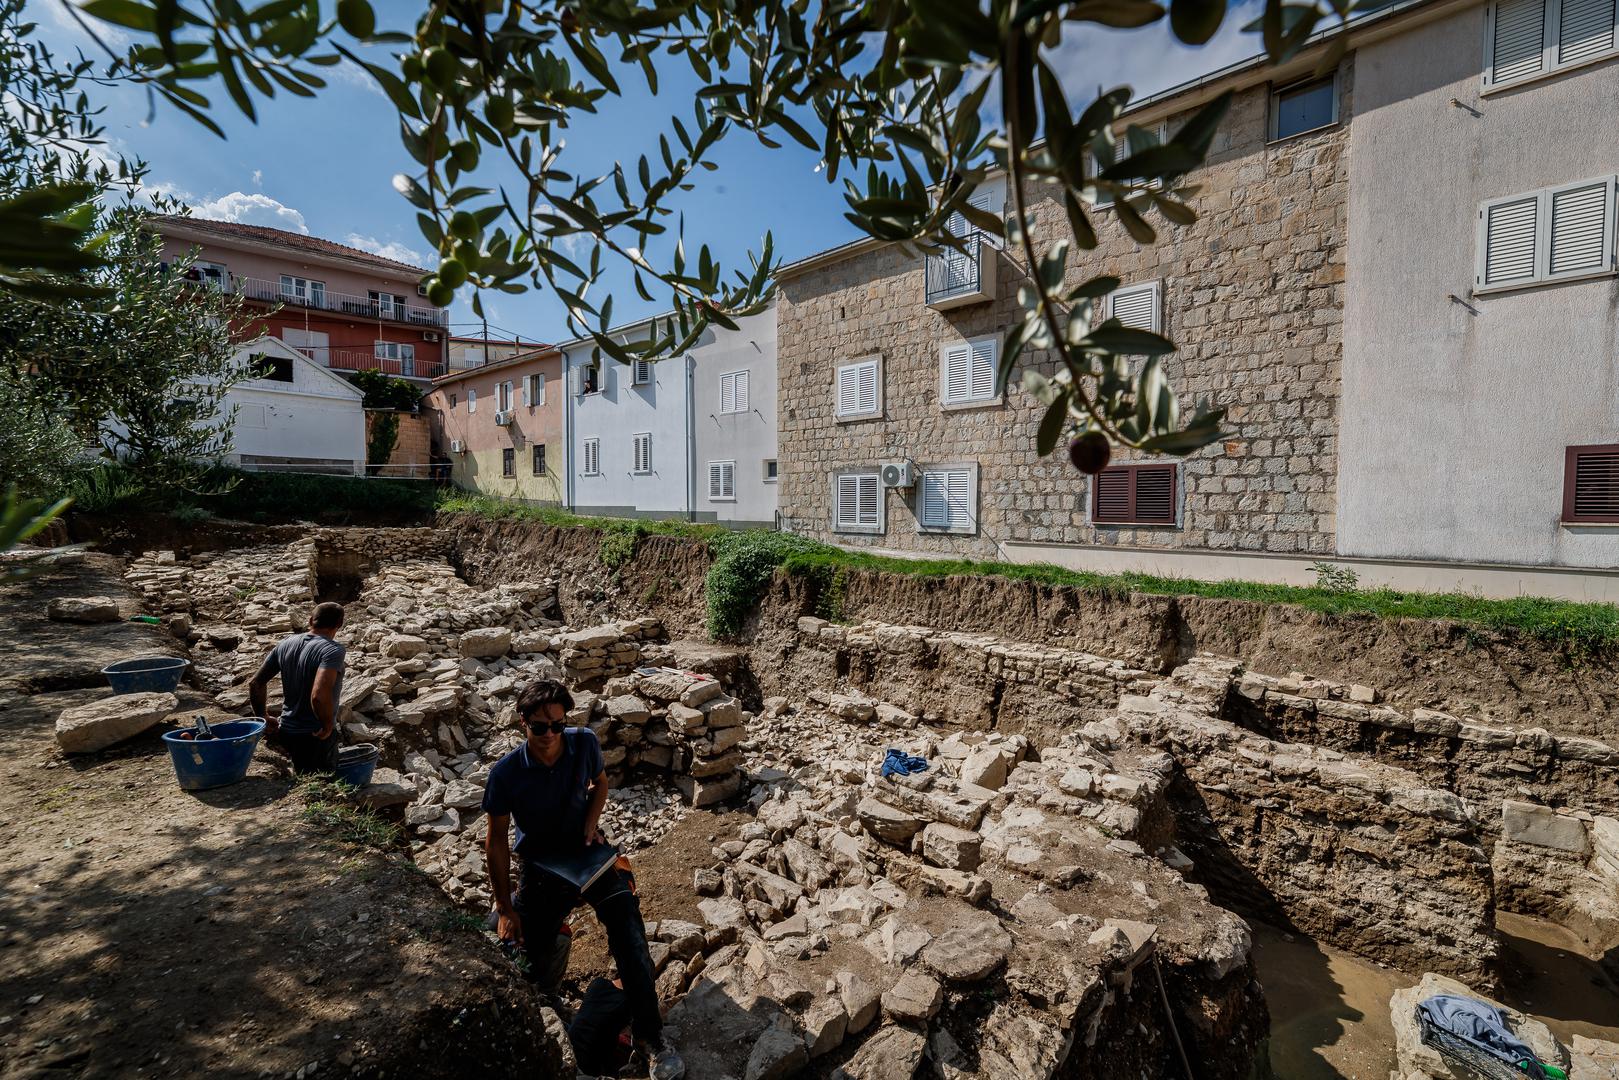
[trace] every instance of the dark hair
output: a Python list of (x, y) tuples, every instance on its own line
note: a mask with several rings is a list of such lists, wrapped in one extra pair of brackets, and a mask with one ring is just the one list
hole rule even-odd
[(556, 703), (561, 705), (565, 711), (574, 708), (574, 702), (571, 695), (561, 682), (553, 679), (539, 679), (527, 685), (520, 694), (515, 705), (517, 720), (524, 721), (547, 704)]
[(333, 602), (322, 602), (315, 607), (309, 623), (311, 629), (334, 629), (342, 626), (345, 618), (344, 610), (341, 604)]

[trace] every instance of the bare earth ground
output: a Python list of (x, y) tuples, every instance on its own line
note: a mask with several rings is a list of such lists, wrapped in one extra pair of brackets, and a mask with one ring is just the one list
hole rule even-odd
[[(109, 557), (91, 555), (88, 567), (0, 592), (0, 862), (0, 1077), (412, 1075), (427, 1076), (522, 1074), (536, 1068), (529, 1029), (540, 1023), (537, 1004), (483, 937), (465, 930), (436, 886), (397, 853), (350, 844), (305, 820), (305, 808), (275, 756), (261, 748), (247, 780), (195, 796), (180, 791), (157, 729), (104, 753), (65, 759), (56, 748), (52, 725), (61, 707), (108, 694), (97, 671), (110, 660), (165, 650), (155, 630), (124, 624), (86, 627), (47, 623), (40, 617), (50, 594), (117, 595), (133, 610)], [(194, 694), (181, 702), (184, 717), (210, 704)]]

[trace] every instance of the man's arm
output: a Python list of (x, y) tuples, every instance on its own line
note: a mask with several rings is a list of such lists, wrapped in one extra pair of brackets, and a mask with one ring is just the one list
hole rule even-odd
[(599, 827), (600, 818), (604, 808), (608, 793), (608, 780), (604, 770), (597, 775), (592, 784), (590, 801), (587, 808), (584, 829), (584, 838), (586, 845), (604, 842)]
[(337, 709), (336, 684), (341, 673), (340, 669), (323, 667), (318, 669), (312, 685), (310, 698), (313, 711), (322, 724), (318, 737), (324, 740), (333, 734)]
[(272, 649), (265, 659), (248, 687), (250, 706), (255, 717), (266, 719), (268, 729), (272, 734), (278, 725), (276, 719), (268, 716), (267, 705), (267, 689), (269, 681), (279, 672), (279, 662), (276, 649)]
[(511, 901), (510, 873), (509, 816), (489, 814), (486, 844), (486, 865), (498, 919), (498, 933), (502, 940), (522, 942), (521, 922)]

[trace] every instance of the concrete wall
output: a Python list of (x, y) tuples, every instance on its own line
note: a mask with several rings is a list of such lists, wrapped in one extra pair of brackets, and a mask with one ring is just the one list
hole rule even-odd
[[(739, 524), (775, 526), (778, 482), (765, 480), (764, 464), (777, 459), (777, 372), (776, 315), (774, 307), (768, 312), (739, 321), (739, 331), (712, 330), (692, 352), (694, 367), (695, 454), (697, 507), (717, 520)], [(736, 371), (748, 372), (749, 409), (745, 413), (721, 413), (720, 376)], [(709, 462), (735, 461), (734, 502), (709, 499)]]
[[(318, 462), (350, 462), (357, 472), (365, 463), (365, 419), (359, 391), (338, 377), (299, 357), (292, 365), (294, 379), (291, 383), (259, 379), (244, 380), (231, 388), (224, 401), (224, 408), (237, 407), (229, 461), (276, 464), (292, 464)], [(238, 355), (244, 359), (260, 352), (282, 355), (278, 342), (244, 344)]]
[[(393, 414), (399, 419), (395, 445), (386, 463), (387, 469), (371, 471), (385, 475), (424, 475), (431, 458), (432, 431), (433, 423), (430, 414), (414, 414), (402, 412)], [(378, 417), (385, 414), (380, 410), (367, 410), (366, 415), (366, 437), (368, 447)]]
[[(575, 370), (592, 363), (589, 344), (573, 343), (563, 347), (569, 433), (570, 507), (583, 514), (681, 516), (695, 512), (692, 487), (693, 421), (690, 410), (692, 360), (686, 355), (652, 364), (652, 382), (633, 386), (631, 368), (603, 356), (601, 390), (584, 395), (575, 392)], [(638, 433), (651, 433), (650, 474), (633, 473), (633, 437)], [(599, 475), (583, 474), (582, 445), (588, 439), (599, 439)]]
[(1594, 567), (1619, 566), (1619, 528), (1560, 525), (1565, 446), (1619, 441), (1619, 377), (1615, 371), (1619, 281), (1609, 277), (1472, 297), (1478, 205), (1485, 200), (1618, 172), (1619, 61), (1611, 60), (1500, 92), (1480, 95), (1485, 9), (1483, 5), (1360, 50), (1356, 59), (1356, 98), (1349, 205), (1349, 256), (1338, 499), (1338, 550), (1345, 555)]
[[(779, 412), (783, 527), (824, 539), (880, 548), (995, 557), (1011, 542), (1328, 554), (1334, 550), (1338, 379), (1345, 242), (1348, 124), (1357, 107), (1354, 62), (1341, 67), (1340, 124), (1276, 143), (1268, 142), (1268, 86), (1239, 91), (1213, 145), (1208, 164), (1193, 175), (1198, 223), (1178, 228), (1152, 214), (1160, 242), (1144, 248), (1129, 237), (1110, 208), (1093, 213), (1099, 248), (1070, 257), (1070, 282), (1112, 272), (1127, 285), (1161, 281), (1166, 333), (1181, 346), (1165, 367), (1183, 402), (1226, 405), (1233, 438), (1190, 457), (1181, 469), (1180, 525), (1173, 527), (1097, 527), (1089, 521), (1089, 487), (1062, 453), (1040, 459), (1033, 444), (1043, 408), (1019, 388), (990, 405), (948, 410), (939, 404), (940, 352), (945, 343), (1005, 333), (1019, 316), (1016, 268), (1001, 261), (996, 299), (938, 313), (925, 305), (923, 262), (894, 248), (878, 248), (784, 277), (779, 304)], [(972, 536), (921, 533), (911, 491), (886, 493), (886, 529), (877, 536), (834, 534), (830, 527), (832, 478), (839, 470), (903, 457), (928, 464), (977, 463), (978, 529)], [(841, 424), (834, 415), (835, 367), (874, 354), (883, 357), (881, 417)], [(1061, 206), (1045, 187), (1030, 187), (1035, 233), (1044, 242), (1069, 232)]]
[[(567, 460), (563, 423), (565, 392), (560, 354), (553, 352), (501, 367), (473, 370), (463, 376), (441, 380), (426, 397), (426, 405), (433, 415), (435, 455), (451, 460), (451, 483), (462, 489), (487, 495), (554, 504), (563, 502)], [(496, 425), (499, 382), (513, 383), (513, 421), (507, 425)], [(544, 403), (523, 404), (522, 387), (525, 376), (542, 373), (546, 380)], [(536, 476), (533, 471), (533, 446), (545, 445), (546, 473)], [(503, 476), (503, 452), (506, 448), (514, 451), (514, 476)], [(465, 448), (459, 455), (450, 451), (452, 440), (460, 440)], [(476, 395), (476, 409), (469, 409), (470, 394)]]

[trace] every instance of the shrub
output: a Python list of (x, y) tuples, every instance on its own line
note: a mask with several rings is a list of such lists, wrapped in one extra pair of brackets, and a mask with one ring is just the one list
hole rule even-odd
[(823, 544), (792, 534), (752, 530), (715, 536), (708, 543), (714, 558), (705, 579), (706, 621), (709, 636), (715, 640), (733, 640), (740, 634), (750, 612), (756, 608), (776, 568), (793, 555), (834, 550)]

